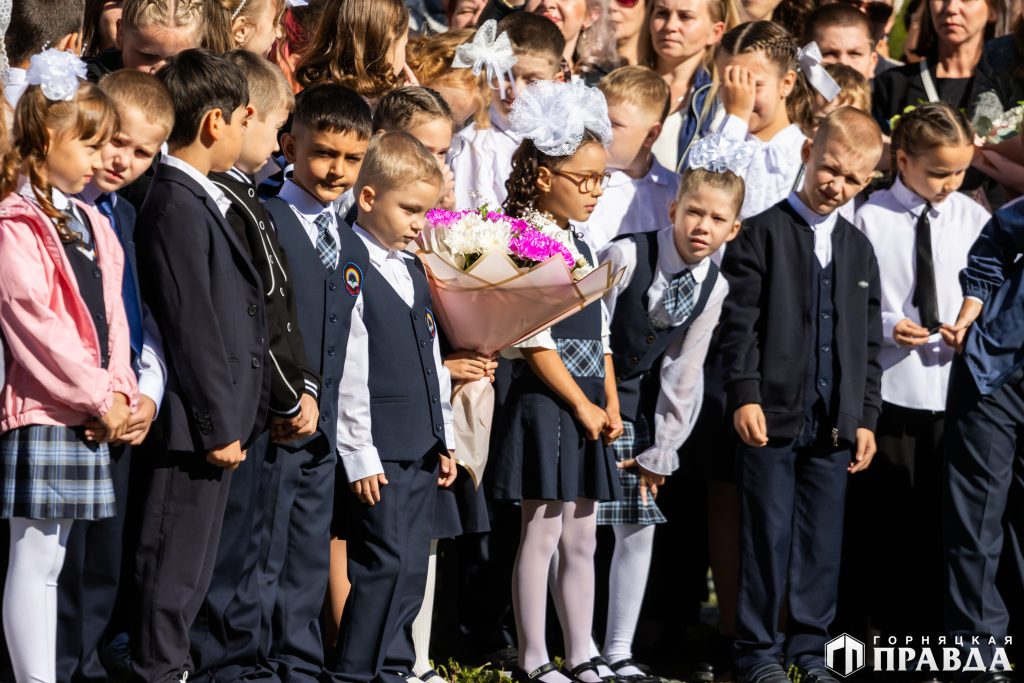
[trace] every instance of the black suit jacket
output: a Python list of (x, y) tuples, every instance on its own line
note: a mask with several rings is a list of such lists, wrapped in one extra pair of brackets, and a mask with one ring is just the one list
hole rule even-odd
[(245, 448), (263, 428), (269, 393), (269, 364), (267, 354), (267, 329), (261, 279), (251, 264), (245, 247), (214, 202), (197, 182), (178, 169), (160, 164), (136, 222), (136, 237), (143, 295), (162, 333), (169, 378), (157, 425), (162, 443), (166, 449), (201, 453), (239, 440)]

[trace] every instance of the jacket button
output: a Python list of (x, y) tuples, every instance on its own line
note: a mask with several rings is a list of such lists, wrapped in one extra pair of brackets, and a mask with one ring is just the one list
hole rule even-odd
[(654, 339), (655, 341), (655, 336), (653, 335), (650, 335), (646, 336), (645, 341), (649, 344), (653, 343)]
[(822, 284), (825, 286), (829, 286), (831, 283), (829, 279), (826, 278), (822, 280)]
[(335, 291), (337, 287), (336, 283), (332, 282), (330, 283), (329, 283), (328, 287), (330, 291)]
[(290, 322), (289, 321), (286, 325), (286, 330), (289, 332), (293, 331), (292, 330), (292, 323)]
[(328, 356), (334, 356), (335, 354), (335, 347), (332, 346), (327, 348), (327, 352)]
[(420, 342), (420, 346), (423, 347), (427, 346), (426, 345), (426, 341), (422, 340)]
[(413, 312), (412, 316), (414, 320), (418, 320), (419, 317), (417, 312)]
[(634, 365), (638, 363), (640, 359), (639, 356), (632, 356), (630, 359), (630, 363)]
[(93, 316), (96, 321), (100, 321), (104, 320), (104, 318), (103, 314), (97, 314)]
[(821, 319), (826, 320), (828, 320), (830, 318), (830, 314), (828, 312), (825, 312), (821, 313)]
[(435, 424), (435, 430), (439, 432), (442, 430), (442, 425), (438, 424)]
[(329, 320), (332, 324), (337, 322), (337, 316), (334, 314), (330, 314), (329, 316)]
[(428, 376), (432, 375), (432, 369), (428, 368), (426, 368), (426, 375)]
[(331, 388), (333, 383), (333, 380), (329, 378), (325, 381), (325, 385), (327, 388)]
[(430, 399), (433, 401), (431, 402), (436, 404), (438, 401), (438, 397), (434, 396)]
[(821, 351), (824, 353), (829, 353), (830, 351), (830, 346), (826, 344), (821, 346)]
[(255, 316), (257, 312), (258, 309), (257, 309), (256, 305), (250, 305), (247, 310), (248, 314), (251, 316)]
[(321, 421), (322, 421), (326, 422), (329, 418), (329, 417), (326, 413), (322, 413), (321, 416)]
[(827, 386), (828, 382), (826, 379), (823, 378), (819, 380), (819, 385), (823, 387)]
[(258, 368), (261, 366), (261, 362), (259, 358), (255, 357), (254, 356), (251, 360), (251, 364), (252, 368)]
[(100, 270), (98, 269), (94, 269), (93, 271), (93, 275), (94, 279), (100, 279), (102, 274)]

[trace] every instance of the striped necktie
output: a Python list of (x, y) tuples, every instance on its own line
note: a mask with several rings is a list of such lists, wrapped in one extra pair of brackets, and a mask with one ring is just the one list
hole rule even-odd
[(331, 225), (331, 217), (326, 211), (318, 215), (314, 222), (318, 232), (317, 233), (316, 246), (319, 258), (326, 269), (332, 270), (336, 267), (338, 256), (338, 249), (336, 239), (329, 229)]

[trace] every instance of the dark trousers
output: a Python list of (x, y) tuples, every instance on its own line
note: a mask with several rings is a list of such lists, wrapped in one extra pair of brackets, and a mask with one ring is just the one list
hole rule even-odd
[[(828, 639), (828, 628), (835, 615), (841, 553), (845, 493), (851, 454), (848, 446), (816, 443), (802, 448), (789, 440), (772, 440), (762, 449), (741, 445), (738, 451), (738, 484), (741, 506), (740, 567), (735, 650), (735, 666), (741, 675), (784, 656), (784, 660), (804, 668), (823, 667), (824, 646)], [(788, 596), (789, 622), (785, 633), (779, 631), (780, 610), (784, 598)]]
[(94, 521), (78, 520), (71, 526), (64, 563), (58, 582), (57, 680), (62, 683), (106, 682), (109, 677), (98, 656), (112, 619), (120, 585), (123, 539), (129, 484), (130, 446), (110, 448), (111, 473), (117, 510), (116, 517)]
[(132, 636), (132, 664), (134, 680), (146, 683), (162, 683), (178, 680), (182, 672), (192, 670), (189, 652), (189, 631), (201, 607), (212, 577), (231, 480), (231, 473), (207, 463), (204, 453), (184, 452), (159, 452), (152, 455), (149, 495), (143, 507), (135, 574), (137, 592), (135, 621)]
[(383, 462), (383, 468), (388, 484), (382, 488), (381, 501), (372, 507), (364, 504), (349, 492), (346, 520), (349, 577), (352, 587), (344, 610), (337, 648), (337, 660), (330, 680), (351, 683), (404, 683), (403, 673), (409, 673), (415, 660), (410, 628), (421, 607), (425, 588), (437, 485), (438, 458), (432, 454), (413, 462)]
[(330, 545), (337, 456), (321, 434), (304, 448), (276, 447), (279, 478), (274, 505), (274, 519), (270, 533), (270, 548), (261, 590), (263, 598), (269, 601), (272, 611), (269, 648), (269, 664), (280, 680), (286, 683), (301, 681), (313, 683), (319, 680), (324, 668), (324, 652), (319, 619), (327, 589), (330, 564)]
[(246, 450), (246, 460), (232, 474), (212, 578), (203, 603), (190, 632), (191, 654), (196, 673), (189, 677), (201, 681), (229, 682), (242, 678), (270, 674), (259, 657), (258, 648), (262, 616), (257, 570), (260, 557), (262, 529), (267, 516), (263, 488), (263, 466), (270, 446), (269, 432), (265, 432)]
[[(1005, 542), (1019, 582), (1024, 580), (1024, 459), (1021, 455), (1019, 436), (1024, 425), (1024, 370), (1015, 372), (1005, 384), (989, 395), (980, 395), (965, 361), (959, 355), (954, 358), (947, 410), (946, 442), (942, 525), (947, 575), (946, 629), (951, 634), (1006, 637), (1009, 626), (1009, 610), (997, 586), (996, 577)], [(983, 644), (982, 651), (988, 664), (993, 651)]]
[(942, 604), (935, 598), (945, 593), (940, 519), (944, 413), (911, 409), (885, 403), (879, 420), (876, 435), (878, 451), (868, 469), (850, 478), (847, 504), (847, 520), (844, 538), (843, 573), (840, 596), (840, 617), (850, 633), (865, 635), (868, 627), (880, 629), (883, 635), (939, 635), (938, 627), (942, 620)]

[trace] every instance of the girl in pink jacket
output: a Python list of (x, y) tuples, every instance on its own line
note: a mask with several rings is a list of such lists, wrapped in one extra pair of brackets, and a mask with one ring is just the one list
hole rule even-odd
[(107, 442), (123, 434), (138, 400), (135, 377), (130, 364), (128, 329), (121, 294), (124, 257), (117, 237), (100, 213), (69, 196), (81, 191), (101, 165), (100, 150), (116, 131), (118, 122), (115, 108), (99, 89), (80, 80), (86, 66), (71, 53), (48, 50), (32, 58), (27, 77), (29, 85), (15, 112), (12, 149), (4, 156), (0, 170), (0, 330), (3, 336), (6, 377), (0, 414), (0, 518), (10, 519), (10, 557), (3, 598), (3, 623), (16, 681), (55, 681), (56, 587), (72, 520), (97, 520), (115, 515)]

